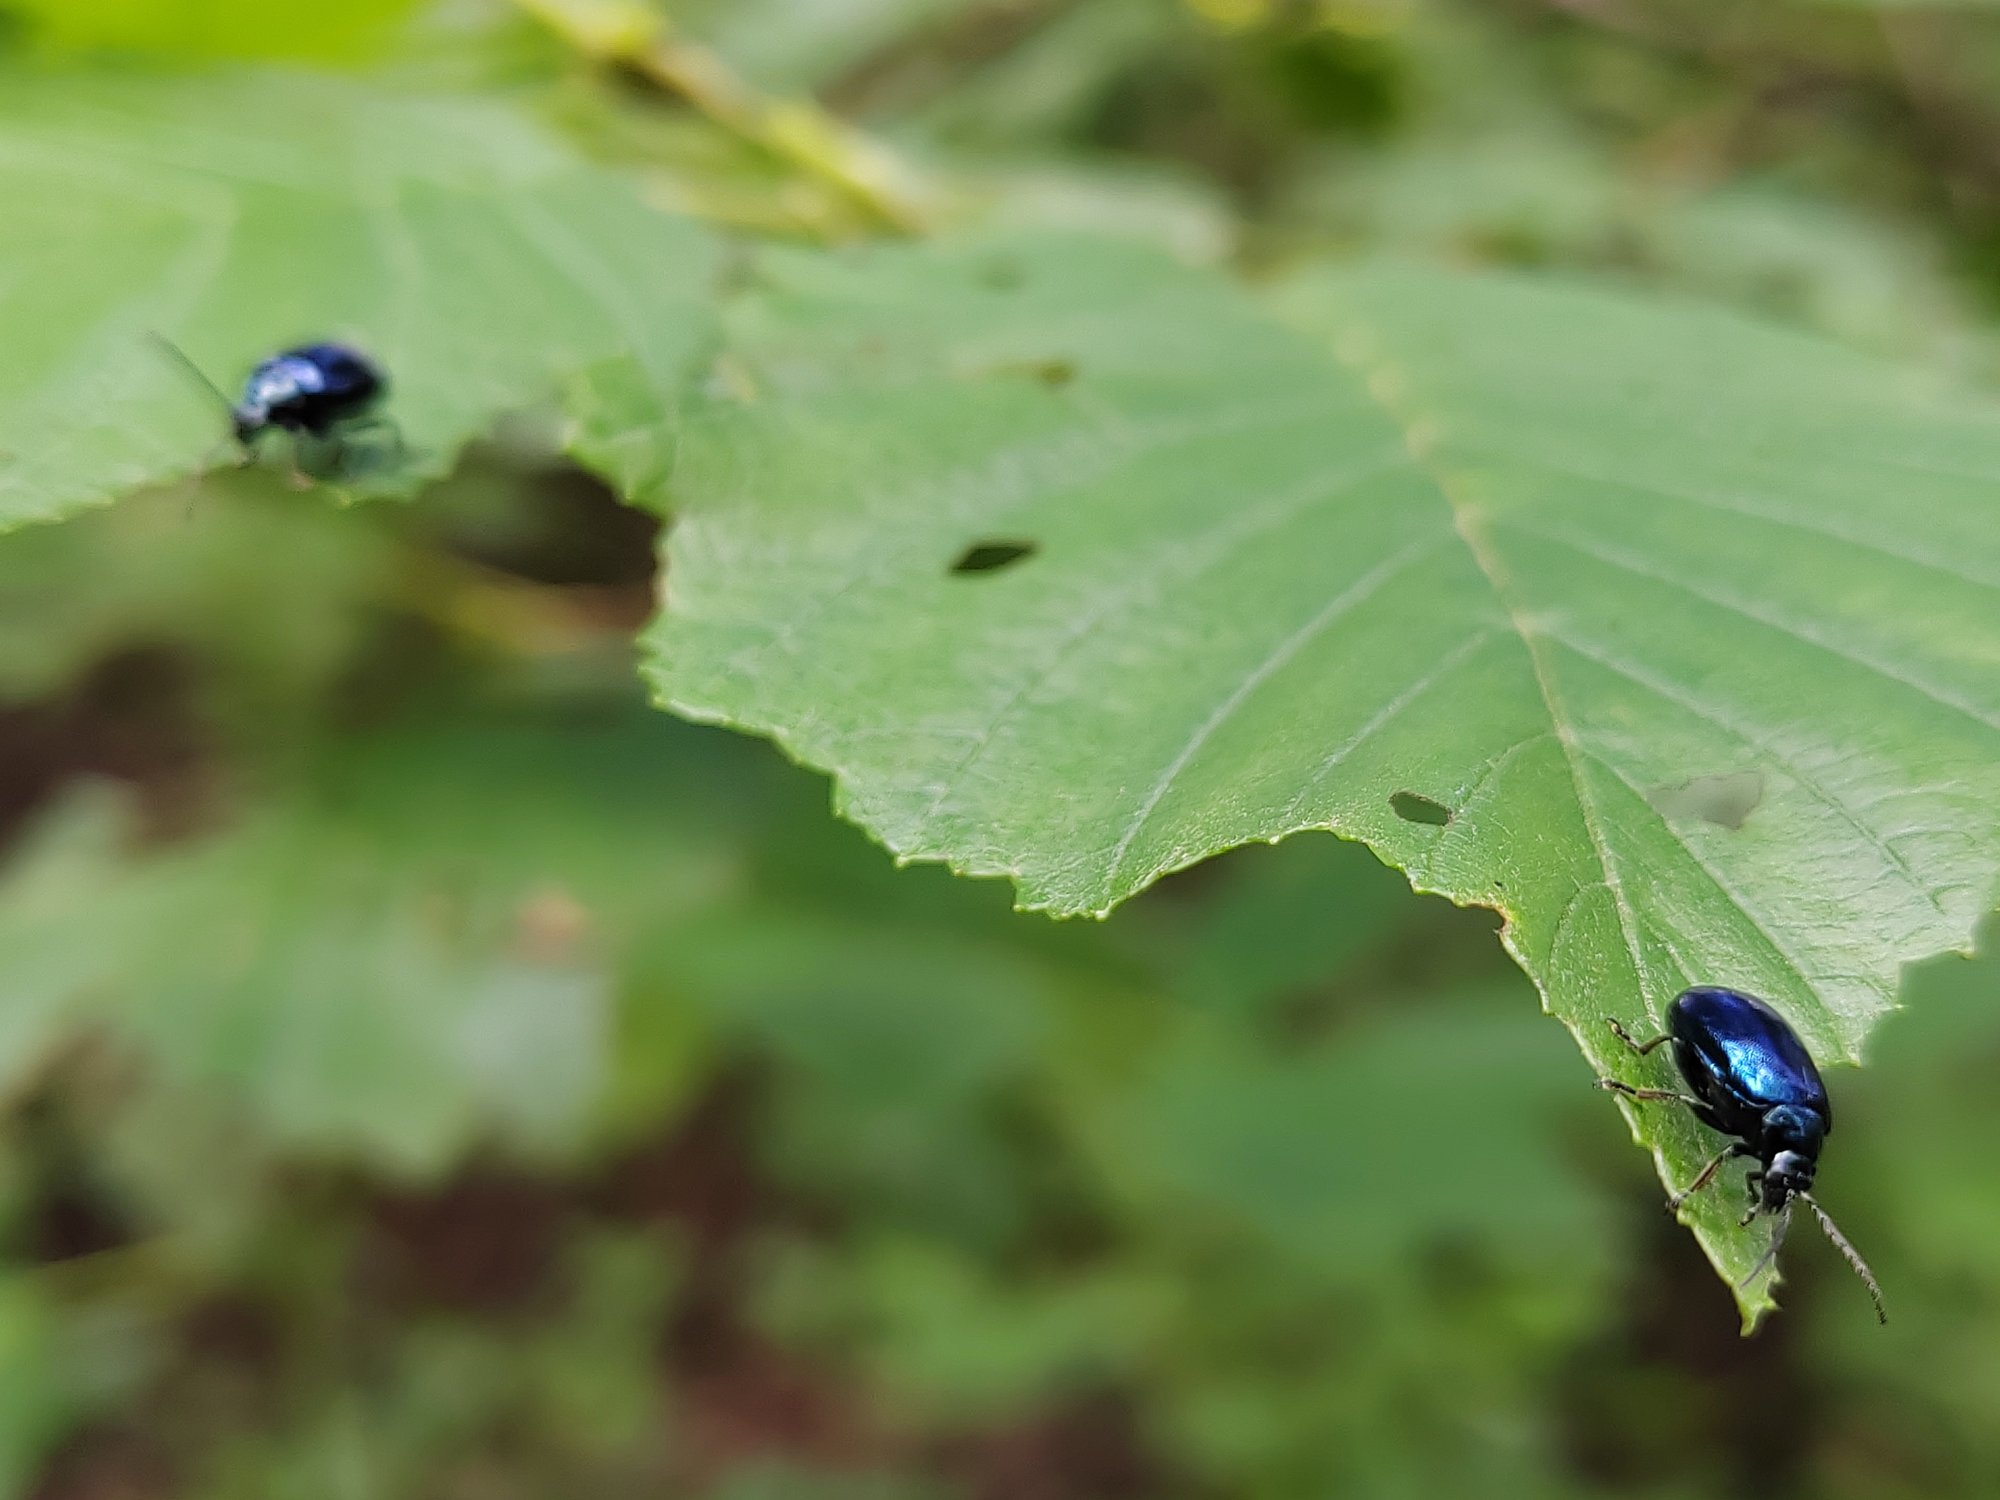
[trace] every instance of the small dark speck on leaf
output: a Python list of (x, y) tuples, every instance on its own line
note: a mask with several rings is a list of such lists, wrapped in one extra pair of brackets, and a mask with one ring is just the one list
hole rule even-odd
[(1001, 570), (1032, 557), (1039, 549), (1039, 544), (1034, 541), (996, 539), (973, 543), (950, 567), (953, 574), (980, 574)]
[(989, 367), (985, 374), (1028, 379), (1039, 383), (1052, 390), (1059, 390), (1070, 384), (1079, 372), (1074, 360), (1058, 357), (1012, 361)]
[(987, 262), (981, 269), (980, 278), (989, 288), (1000, 291), (1014, 291), (1024, 286), (1027, 280), (1026, 270), (1018, 261), (1005, 257), (997, 257)]
[(1739, 830), (1761, 801), (1766, 786), (1763, 773), (1752, 771), (1699, 776), (1683, 782), (1654, 787), (1647, 795), (1649, 803), (1671, 823), (1695, 818), (1732, 830)]
[(1397, 816), (1405, 821), (1432, 826), (1445, 826), (1453, 819), (1450, 809), (1432, 798), (1410, 791), (1398, 791), (1390, 797), (1390, 805)]

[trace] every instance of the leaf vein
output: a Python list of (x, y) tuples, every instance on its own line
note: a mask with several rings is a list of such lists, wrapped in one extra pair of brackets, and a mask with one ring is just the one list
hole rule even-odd
[(1942, 916), (1949, 917), (1935, 891), (1924, 883), (1907, 861), (1879, 831), (1870, 826), (1799, 763), (1775, 747), (1769, 736), (1747, 730), (1718, 709), (1640, 666), (1557, 630), (1551, 636), (1566, 648), (1594, 662), (1623, 679), (1688, 712), (1707, 725), (1738, 741), (1766, 754), (1860, 836), (1901, 876), (1910, 889), (1927, 901)]
[(1150, 789), (1111, 852), (1106, 875), (1106, 885), (1114, 888), (1132, 845), (1175, 782), (1213, 736), (1269, 678), (1282, 669), (1316, 637), (1368, 599), (1420, 557), (1436, 548), (1442, 538), (1428, 538), (1409, 544), (1375, 566), (1317, 611), (1315, 615), (1274, 647), (1262, 662), (1217, 706), (1189, 738)]
[(1514, 520), (1508, 523), (1512, 528), (1568, 548), (1618, 570), (1653, 581), (1737, 615), (1907, 689), (1990, 730), (2000, 731), (2000, 720), (1946, 690), (1905, 675), (1895, 667), (1856, 653), (1852, 647), (1826, 640), (1810, 626), (1784, 618), (1724, 592), (1700, 585), (1568, 532)]

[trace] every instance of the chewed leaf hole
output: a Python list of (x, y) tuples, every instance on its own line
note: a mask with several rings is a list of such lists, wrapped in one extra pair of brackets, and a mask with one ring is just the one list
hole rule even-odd
[(1432, 798), (1410, 791), (1398, 791), (1390, 796), (1390, 806), (1397, 816), (1405, 821), (1432, 826), (1444, 826), (1450, 823), (1453, 815), (1450, 809)]
[(1039, 544), (1033, 541), (996, 539), (973, 543), (950, 567), (953, 574), (974, 574), (994, 572), (1011, 566), (1033, 556), (1039, 549)]
[(1671, 822), (1698, 819), (1732, 830), (1739, 830), (1761, 801), (1765, 790), (1765, 779), (1761, 772), (1747, 772), (1699, 776), (1684, 782), (1654, 787), (1647, 795), (1652, 806)]

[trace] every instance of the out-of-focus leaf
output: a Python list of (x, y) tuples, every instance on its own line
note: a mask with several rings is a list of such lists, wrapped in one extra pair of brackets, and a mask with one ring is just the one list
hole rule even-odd
[(495, 724), (346, 745), (340, 762), (293, 800), (271, 803), (225, 834), (126, 860), (107, 847), (103, 808), (79, 804), (16, 862), (0, 898), (4, 1078), (17, 1081), (54, 1039), (82, 1021), (108, 1022), (176, 1076), (214, 1086), (251, 1107), (278, 1140), (353, 1149), (411, 1172), (434, 1171), (488, 1130), (535, 1150), (566, 1146), (590, 1120), (603, 1084), (613, 1020), (614, 959), (644, 930), (712, 900), (730, 881), (729, 859), (710, 837), (675, 812), (666, 739), (631, 723), (592, 735)]
[(1978, 322), (1963, 293), (1947, 280), (1946, 252), (1918, 226), (1872, 217), (1834, 201), (1753, 183), (1656, 204), (1640, 228), (1650, 257), (1671, 282), (1776, 314), (1883, 353), (1940, 360), (1965, 359)]
[(351, 657), (370, 622), (363, 603), (375, 601), (397, 566), (398, 541), (353, 513), (300, 502), (299, 497), (247, 474), (207, 485), (200, 497), (162, 494), (77, 518), (63, 526), (28, 528), (0, 538), (0, 698), (25, 701), (55, 693), (98, 661), (137, 646), (183, 648), (229, 679), (230, 693), (218, 711), (271, 718), (276, 700), (313, 701)]
[(762, 88), (784, 93), (808, 92), (869, 57), (870, 53), (972, 9), (980, 0), (669, 0), (669, 14)]
[(1193, 913), (1175, 909), (1137, 908), (1109, 930), (1112, 941), (1126, 940), (1153, 959), (1175, 990), (1207, 1009), (1226, 1011), (1254, 1021), (1271, 1021), (1282, 1006), (1316, 987), (1338, 983), (1358, 960), (1379, 954), (1408, 928), (1417, 911), (1408, 900), (1407, 883), (1361, 847), (1336, 840), (1299, 840), (1238, 851), (1220, 888)]
[(891, 893), (886, 906), (834, 920), (815, 912), (758, 904), (708, 922), (675, 947), (675, 972), (728, 1036), (749, 1039), (782, 1067), (787, 1085), (774, 1104), (768, 1142), (776, 1171), (801, 1191), (887, 1205), (928, 1230), (983, 1244), (1003, 1243), (1019, 1229), (1019, 1204), (1000, 1145), (981, 1121), (1002, 1090), (1024, 1086), (1048, 1027), (1048, 1009), (1078, 982), (1002, 945), (1003, 915), (983, 930), (954, 931), (922, 920)]
[(1230, 1224), (1295, 1256), (1361, 1282), (1410, 1256), (1450, 1255), (1465, 1247), (1503, 1262), (1604, 1264), (1606, 1236), (1601, 1204), (1560, 1162), (1561, 1128), (1577, 1119), (1576, 1073), (1531, 1011), (1504, 1008), (1527, 998), (1525, 988), (1429, 1003), (1416, 1014), (1356, 1024), (1319, 1049), (1253, 1050), (1240, 1036), (1214, 1027), (1192, 1028), (1155, 1063), (1114, 1129), (1124, 1176), (1209, 1224)]
[(1817, 1354), (1845, 1371), (1866, 1371), (1878, 1394), (1858, 1410), (1847, 1439), (1859, 1461), (1846, 1481), (1858, 1495), (1876, 1464), (1908, 1461), (1912, 1427), (1928, 1405), (1953, 1413), (1970, 1465), (2000, 1462), (2000, 1443), (1978, 1416), (2000, 1395), (2000, 1262), (1993, 1227), (2000, 1219), (2000, 1186), (1991, 1169), (1991, 1143), (2000, 1127), (2000, 1101), (1992, 1084), (2000, 1068), (2000, 1020), (1992, 1003), (2000, 982), (2000, 929), (1988, 922), (1976, 957), (1943, 959), (1912, 970), (1907, 986), (1908, 1009), (1887, 1021), (1864, 1074), (1835, 1082), (1836, 1131), (1827, 1144), (1816, 1195), (1869, 1262), (1882, 1284), (1892, 1320), (1885, 1334), (1868, 1319), (1865, 1292), (1808, 1223), (1794, 1228), (1793, 1260), (1812, 1259), (1814, 1312), (1811, 1336)]
[(149, 330), (171, 338), (227, 393), (259, 359), (307, 338), (352, 340), (385, 366), (393, 383), (387, 407), (406, 444), (393, 462), (382, 439), (351, 481), (365, 491), (405, 491), (448, 468), (460, 446), (502, 415), (607, 366), (649, 387), (659, 411), (705, 336), (712, 252), (700, 230), (648, 207), (615, 176), (585, 165), (506, 108), (465, 99), (408, 97), (311, 74), (239, 74), (194, 80), (123, 76), (9, 77), (0, 113), (0, 320), (8, 329), (8, 358), (0, 373), (0, 529), (55, 516), (218, 460), (229, 422), (218, 400), (149, 341)]
[(345, 0), (339, 4), (277, 8), (260, 0), (25, 0), (12, 0), (8, 8), (28, 20), (38, 37), (57, 49), (147, 54), (192, 59), (280, 58), (304, 61), (349, 61), (377, 53), (422, 0)]
[(1547, 129), (1535, 132), (1421, 138), (1351, 166), (1342, 164), (1313, 181), (1298, 205), (1306, 217), (1383, 248), (1460, 262), (1599, 269), (1730, 301), (1894, 356), (1964, 357), (1973, 312), (1946, 276), (1945, 256), (1927, 229), (1774, 183), (1746, 181), (1707, 191), (1632, 179), (1609, 152)]
[(1159, 172), (1137, 172), (1126, 166), (1069, 162), (1063, 165), (1023, 164), (1011, 169), (997, 163), (967, 177), (969, 211), (983, 227), (1128, 236), (1148, 241), (1188, 263), (1222, 263), (1236, 246), (1238, 231), (1219, 197), (1198, 183)]
[[(769, 734), (838, 778), (840, 806), (901, 856), (1014, 879), (1028, 907), (1101, 913), (1158, 877), (1232, 845), (1320, 827), (1363, 839), (1425, 889), (1506, 912), (1508, 945), (1600, 1071), (1658, 1080), (1611, 1039), (1607, 1016), (1647, 1026), (1688, 983), (1724, 981), (1773, 997), (1824, 1061), (1852, 1058), (1893, 997), (1902, 962), (1965, 944), (2000, 872), (2000, 636), (1990, 603), (2000, 583), (2000, 423), (1991, 411), (1856, 354), (1695, 305), (1651, 303), (1582, 287), (1382, 268), (1303, 282), (1276, 316), (1227, 287), (1122, 244), (1022, 238), (849, 257), (772, 259), (736, 338), (737, 390), (710, 399), (682, 432), (665, 612), (648, 635), (650, 677), (667, 707)], [(1713, 1148), (1684, 1111), (1638, 1108), (1633, 1125), (1673, 1184), (1689, 1180)], [(1764, 1246), (1720, 1193), (1689, 1205), (1703, 1247), (1734, 1282)], [(1743, 1297), (1747, 1316), (1769, 1304), (1763, 1281)]]
[(892, 1416), (928, 1425), (1030, 1420), (1037, 1392), (1044, 1406), (1107, 1390), (1139, 1389), (1164, 1419), (1148, 1436), (1172, 1461), (1219, 1480), (1254, 1467), (1281, 1496), (1350, 1492), (1381, 1464), (1421, 1468), (1434, 1492), (1502, 1471), (1513, 1494), (1560, 1495), (1561, 1435), (1538, 1401), (1535, 1367), (1603, 1317), (1623, 1260), (1601, 1196), (1555, 1165), (1565, 1133), (1587, 1109), (1561, 1046), (1529, 1011), (1503, 1008), (1526, 990), (1517, 975), (1512, 991), (1417, 997), (1311, 1044), (1291, 1040), (1260, 1051), (1234, 1024), (1162, 1005), (1119, 1063), (1079, 1078), (1069, 1048), (1046, 1050), (1044, 1068), (1068, 1074), (1064, 1137), (1087, 1153), (1088, 1229), (1058, 1257), (1002, 1254), (891, 1230), (781, 1245), (765, 1258), (760, 1321), (788, 1343), (866, 1370)]
[(949, 1500), (958, 1493), (956, 1489), (900, 1472), (854, 1473), (774, 1459), (760, 1459), (736, 1467), (714, 1491), (716, 1500)]
[(48, 1452), (86, 1409), (84, 1371), (78, 1368), (78, 1349), (64, 1345), (65, 1329), (60, 1315), (33, 1276), (10, 1274), (0, 1280), (0, 1496), (25, 1495)]
[(935, 1424), (1017, 1419), (1038, 1402), (1133, 1378), (1185, 1304), (1186, 1288), (1167, 1276), (1138, 1265), (1047, 1276), (1024, 1285), (1010, 1282), (937, 1240), (892, 1235), (870, 1239), (839, 1260), (796, 1254), (775, 1259), (760, 1301), (764, 1318), (777, 1334), (814, 1347), (833, 1348), (865, 1365), (897, 1418)]

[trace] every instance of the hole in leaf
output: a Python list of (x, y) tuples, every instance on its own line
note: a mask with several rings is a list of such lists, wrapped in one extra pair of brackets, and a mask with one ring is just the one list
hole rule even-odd
[(1453, 817), (1450, 809), (1432, 798), (1410, 791), (1398, 791), (1390, 797), (1390, 805), (1397, 816), (1405, 821), (1432, 826), (1446, 826)]
[(1763, 773), (1752, 771), (1695, 777), (1687, 781), (1653, 788), (1648, 794), (1649, 803), (1670, 821), (1684, 821), (1693, 817), (1730, 830), (1739, 830), (1761, 801), (1766, 788)]
[(1039, 549), (1039, 544), (1033, 541), (996, 539), (973, 543), (952, 565), (950, 571), (955, 574), (975, 574), (992, 572), (1007, 568), (1034, 555)]

